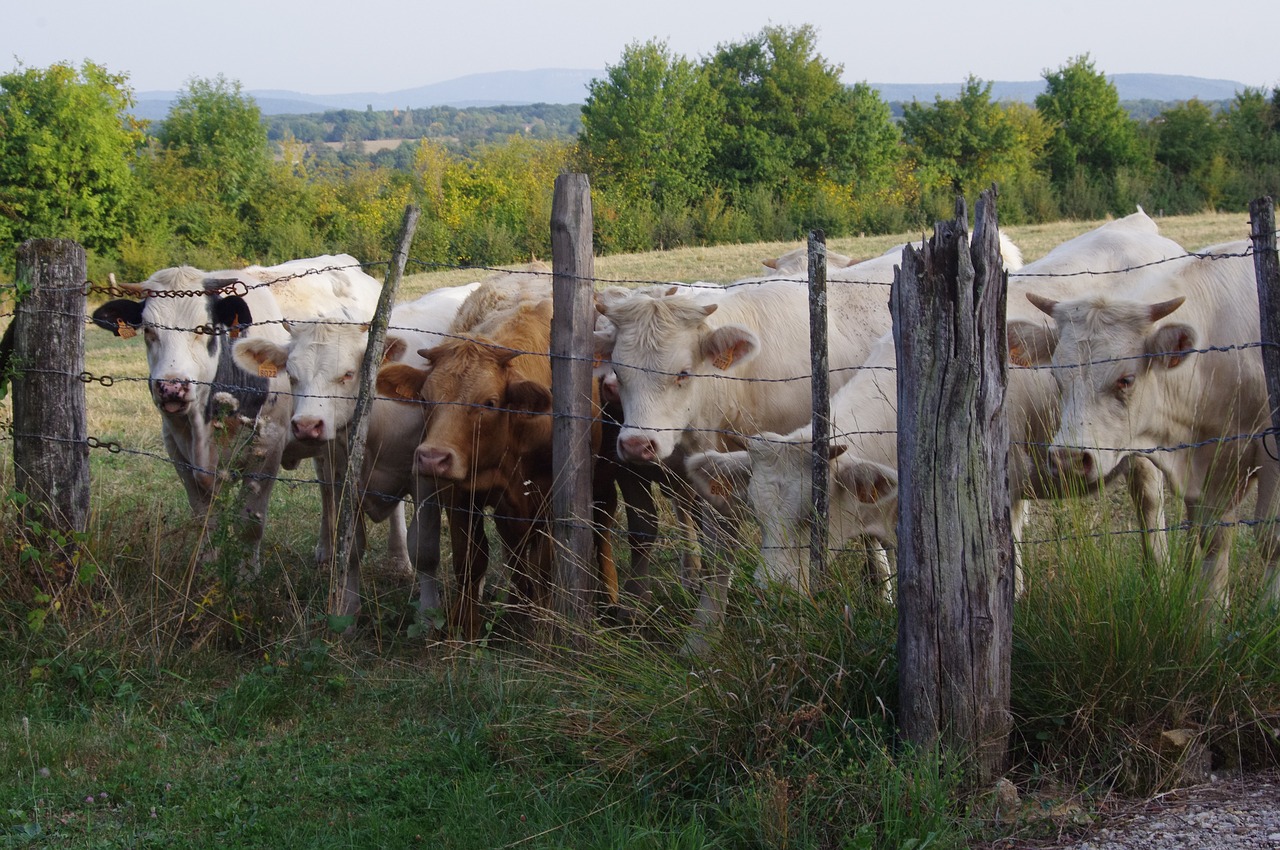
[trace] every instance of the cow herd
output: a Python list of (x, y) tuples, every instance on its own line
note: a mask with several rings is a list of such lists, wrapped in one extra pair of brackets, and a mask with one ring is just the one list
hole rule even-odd
[[(1188, 254), (1141, 211), (1069, 240), (1029, 266), (1002, 236), (1002, 255), (1008, 273), (1010, 488), (1016, 539), (1030, 499), (1077, 497), (1123, 480), (1135, 504), (1149, 559), (1165, 561), (1165, 484), (1184, 501), (1201, 557), (1205, 605), (1226, 605), (1231, 528), (1237, 519), (1254, 520), (1267, 566), (1264, 598), (1280, 602), (1274, 515), (1279, 464), (1262, 443), (1271, 415), (1258, 347), (1258, 310), (1252, 264), (1243, 242)], [(801, 251), (766, 262), (766, 274), (725, 286), (706, 284), (605, 288), (597, 294), (598, 328), (581, 353), (595, 358), (593, 457), (593, 565), (601, 608), (624, 618), (646, 604), (659, 497), (668, 499), (688, 543), (681, 576), (701, 586), (696, 618), (704, 627), (722, 617), (742, 522), (758, 522), (761, 538), (759, 578), (809, 591), (808, 548), (812, 501), (809, 299)], [(485, 575), (491, 556), (485, 525), (491, 511), (516, 613), (546, 608), (552, 593), (551, 491), (557, 470), (551, 454), (551, 277), (545, 265), (463, 286), (439, 289), (393, 308), (358, 486), (363, 514), (337, 606), (343, 615), (357, 613), (365, 520), (390, 520), (389, 557), (417, 573), (419, 610), (448, 610), (448, 631), (466, 639), (482, 633)], [(123, 337), (142, 333), (165, 446), (197, 516), (205, 516), (224, 478), (239, 479), (244, 568), (254, 572), (276, 471), (312, 457), (323, 496), (315, 559), (330, 561), (359, 375), (380, 286), (350, 256), (336, 255), (235, 271), (163, 270), (94, 311), (95, 323)], [(829, 262), (828, 329), (831, 396), (830, 546), (869, 542), (881, 595), (892, 601), (897, 497), (896, 366), (888, 299), (900, 248), (858, 264), (834, 255)], [(620, 497), (626, 508), (629, 559), (621, 586), (612, 529)], [(446, 517), (455, 579), (448, 605), (439, 573)], [(1240, 515), (1253, 482), (1258, 483), (1255, 513)]]

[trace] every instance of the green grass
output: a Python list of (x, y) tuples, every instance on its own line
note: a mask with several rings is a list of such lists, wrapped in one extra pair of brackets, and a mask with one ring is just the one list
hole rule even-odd
[[(1280, 628), (1272, 611), (1254, 609), (1259, 559), (1247, 532), (1236, 544), (1230, 619), (1204, 621), (1182, 570), (1151, 570), (1134, 535), (1097, 533), (1134, 525), (1129, 507), (1109, 499), (1036, 506), (1024, 549), (1029, 588), (1014, 610), (1012, 773), (1027, 802), (1020, 812), (993, 812), (987, 789), (974, 787), (956, 754), (912, 751), (896, 739), (896, 612), (876, 601), (858, 555), (841, 558), (810, 600), (736, 581), (726, 625), (702, 659), (679, 657), (691, 600), (676, 584), (674, 550), (662, 558), (656, 612), (638, 627), (584, 630), (565, 648), (512, 643), (496, 631), (475, 647), (436, 642), (422, 634), (409, 609), (412, 579), (375, 568), (384, 541), (377, 535), (364, 577), (365, 612), (353, 638), (337, 638), (324, 616), (330, 577), (310, 563), (319, 503), (312, 485), (278, 485), (264, 542), (262, 576), (242, 584), (221, 564), (199, 564), (208, 539), (191, 519), (175, 475), (161, 459), (92, 452), (93, 517), (81, 561), (62, 564), (7, 500), (0, 512), (0, 847), (278, 847), (957, 848), (994, 837), (1051, 835), (1070, 825), (1039, 817), (1065, 800), (1092, 806), (1113, 792), (1146, 794), (1179, 781), (1179, 757), (1159, 745), (1164, 730), (1190, 730), (1220, 770), (1251, 769), (1276, 763), (1280, 708)], [(731, 279), (790, 244), (599, 259), (596, 274), (618, 278)], [(89, 384), (90, 434), (159, 455), (158, 424), (142, 383)], [(90, 329), (87, 368), (95, 374), (144, 375), (141, 345)], [(1091, 223), (1013, 234), (1031, 257)], [(1221, 242), (1224, 215), (1187, 223), (1184, 245)], [(860, 256), (877, 253), (902, 238), (886, 237), (885, 245), (835, 243), (832, 249)], [(7, 456), (0, 464), (0, 489), (14, 480)], [(737, 567), (745, 572), (754, 556), (748, 544)]]

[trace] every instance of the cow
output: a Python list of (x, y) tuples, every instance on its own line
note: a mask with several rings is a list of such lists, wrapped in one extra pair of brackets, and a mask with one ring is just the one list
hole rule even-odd
[(285, 322), (340, 311), (358, 298), (364, 276), (357, 260), (345, 254), (292, 261), (278, 266), (209, 272), (185, 266), (158, 270), (144, 282), (120, 287), (138, 298), (111, 300), (93, 312), (93, 322), (121, 337), (132, 337), (140, 327), (145, 341), (152, 398), (161, 415), (163, 441), (197, 518), (208, 515), (225, 469), (242, 479), (241, 537), (249, 550), (241, 565), (246, 574), (256, 574), (269, 499), (287, 439), (291, 400), (285, 376), (243, 372), (233, 361), (229, 336), (287, 341)]
[(1247, 241), (1212, 246), (1128, 285), (1090, 297), (1059, 300), (1032, 294), (1028, 300), (1053, 321), (1051, 325), (1022, 321), (1010, 324), (1010, 339), (1017, 339), (1029, 363), (1049, 367), (1061, 394), (1061, 417), (1049, 454), (1055, 473), (1087, 487), (1107, 478), (1130, 454), (1144, 454), (1164, 472), (1174, 491), (1182, 497), (1201, 552), (1201, 595), (1205, 612), (1229, 606), (1228, 565), (1232, 526), (1250, 486), (1257, 482), (1256, 507), (1252, 515), (1266, 565), (1262, 596), (1268, 604), (1280, 603), (1280, 575), (1277, 571), (1276, 491), (1280, 468), (1262, 440), (1272, 421), (1261, 356), (1254, 344), (1259, 334), (1259, 313), (1254, 268)]
[[(347, 429), (355, 412), (359, 374), (368, 342), (368, 324), (358, 322), (321, 320), (291, 324), (291, 337), (286, 345), (267, 339), (241, 340), (234, 345), (235, 361), (249, 373), (264, 369), (287, 374), (295, 401), (290, 425), (292, 455), (316, 457), (322, 495), (322, 516), (316, 558), (321, 565), (330, 562), (335, 536), (337, 497), (342, 490), (347, 460)], [(433, 492), (417, 491), (409, 469), (412, 458), (405, 446), (416, 446), (421, 437), (422, 415), (390, 400), (375, 398), (370, 411), (365, 458), (360, 481), (362, 515), (378, 523), (389, 519), (388, 556), (392, 562), (418, 572), (420, 611), (439, 607), (439, 594), (433, 583), (439, 560), (440, 511)], [(440, 342), (456, 317), (459, 308), (480, 282), (434, 290), (415, 300), (396, 305), (390, 314), (384, 359), (419, 366), (426, 364), (415, 352)], [(352, 615), (359, 611), (359, 567), (365, 543), (364, 520), (360, 520), (346, 573), (348, 581), (338, 610)], [(416, 492), (414, 522), (406, 527), (402, 498)]]
[[(700, 451), (737, 449), (740, 437), (765, 431), (786, 432), (805, 424), (811, 409), (808, 286), (801, 281), (759, 278), (694, 292), (676, 288), (663, 295), (652, 287), (623, 294), (606, 292), (599, 308), (614, 326), (607, 333), (597, 332), (597, 355), (615, 372), (625, 418), (618, 439), (618, 454), (624, 461), (662, 463), (684, 477), (684, 459)], [(872, 343), (891, 328), (887, 294), (901, 250), (838, 270), (829, 276), (828, 303), (829, 364), (833, 391), (849, 381), (870, 353)], [(703, 624), (719, 620), (726, 598), (729, 576), (723, 566), (707, 577), (696, 615)], [(728, 533), (721, 518), (702, 510), (702, 526), (713, 549), (723, 550)], [(1021, 257), (1007, 240), (1010, 264), (1019, 266)]]
[[(419, 353), (428, 361), (424, 370), (398, 363), (385, 366), (379, 371), (379, 392), (390, 397), (419, 398), (430, 403), (424, 435), (415, 452), (414, 469), (418, 475), (451, 486), (450, 529), (459, 594), (449, 616), (450, 630), (469, 640), (479, 636), (481, 624), (479, 603), (489, 556), (483, 528), (483, 510), (489, 507), (510, 562), (514, 595), (522, 611), (551, 604), (550, 492), (554, 473), (551, 454), (551, 372), (549, 352), (552, 308), (551, 299), (517, 300), (514, 305), (491, 313), (466, 330), (455, 324), (453, 337)], [(597, 512), (594, 525), (600, 578), (610, 603), (617, 602), (617, 581), (606, 531), (608, 518)], [(599, 423), (592, 429), (592, 454), (598, 449)], [(487, 298), (482, 288), (472, 298)], [(472, 314), (464, 304), (459, 316)]]
[[(896, 356), (891, 332), (880, 339), (854, 379), (832, 397), (829, 545), (839, 547), (852, 538), (866, 536), (885, 547), (895, 546), (897, 517)], [(811, 424), (787, 435), (762, 434), (743, 451), (699, 453), (687, 461), (694, 484), (705, 497), (720, 500), (722, 510), (745, 500), (762, 525), (762, 554), (768, 576), (807, 590), (812, 444)], [(1107, 224), (1060, 245), (1040, 260), (1011, 273), (1008, 311), (1013, 316), (1031, 309), (1023, 294), (1030, 287), (1060, 292), (1089, 291), (1113, 286), (1117, 277), (1145, 274), (1186, 253), (1180, 245), (1159, 235), (1156, 224), (1141, 211)], [(1054, 477), (1044, 475), (1043, 445), (1057, 423), (1057, 392), (1045, 372), (1015, 367), (1009, 374), (1006, 408), (1011, 434), (1010, 463), (1013, 533), (1020, 540), (1030, 498), (1061, 498), (1081, 488), (1064, 489)], [(1143, 528), (1150, 559), (1164, 561), (1163, 477), (1147, 461), (1134, 458), (1125, 467)], [(877, 554), (876, 563), (885, 598), (889, 598), (885, 560)], [(1015, 568), (1015, 591), (1021, 593), (1021, 570)]]

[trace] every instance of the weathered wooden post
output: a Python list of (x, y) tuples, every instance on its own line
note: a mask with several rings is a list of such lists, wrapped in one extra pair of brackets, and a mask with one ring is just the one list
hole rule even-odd
[[(400, 234), (368, 333), (368, 341), (360, 372), (360, 387), (353, 416), (348, 428), (348, 454), (343, 487), (339, 495), (337, 534), (331, 577), (329, 611), (343, 618), (353, 616), (360, 606), (357, 573), (351, 569), (351, 556), (355, 543), (357, 524), (362, 522), (359, 486), (368, 430), (368, 417), (375, 393), (377, 372), (382, 362), (390, 314), (394, 304), (420, 214), (420, 208), (410, 204), (406, 209)], [(352, 623), (341, 623), (348, 629)]]
[(552, 455), (555, 472), (552, 491), (554, 573), (553, 580), (554, 611), (567, 621), (584, 621), (590, 608), (589, 597), (597, 585), (587, 568), (592, 561), (591, 453), (594, 305), (593, 223), (589, 181), (585, 174), (560, 174), (555, 181), (551, 219), (553, 282), (553, 323), (551, 337), (553, 414)]
[(37, 239), (22, 243), (16, 254), (16, 279), (19, 296), (12, 328), (12, 353), (6, 364), (12, 374), (15, 487), (29, 499), (23, 511), (28, 518), (64, 532), (86, 531), (89, 511), (89, 466), (85, 384), (80, 379), (85, 369), (84, 353), (86, 254), (81, 245), (66, 239)]
[(1006, 770), (1009, 715), (1013, 591), (1013, 551), (1007, 471), (1009, 432), (1003, 409), (1006, 381), (1005, 304), (1007, 281), (1000, 259), (993, 189), (978, 202), (972, 248), (967, 239), (964, 199), (957, 200), (956, 221), (938, 223), (933, 238), (919, 251), (907, 247), (890, 296), (897, 356), (899, 492), (898, 551), (898, 653), (900, 672), (900, 727), (905, 739), (925, 747), (940, 743), (973, 760), (978, 781), (987, 783)]
[(1262, 359), (1267, 382), (1269, 402), (1272, 413), (1273, 441), (1280, 441), (1280, 261), (1277, 256), (1277, 246), (1274, 201), (1272, 197), (1268, 196), (1253, 200), (1250, 205), (1251, 235), (1260, 312), (1260, 335)]
[(827, 562), (829, 514), (830, 414), (829, 371), (828, 362), (827, 253), (823, 230), (812, 230), (808, 237), (808, 272), (810, 295), (811, 382), (813, 411), (812, 422), (812, 486), (813, 514), (810, 527), (810, 564), (809, 575), (811, 581), (825, 572)]

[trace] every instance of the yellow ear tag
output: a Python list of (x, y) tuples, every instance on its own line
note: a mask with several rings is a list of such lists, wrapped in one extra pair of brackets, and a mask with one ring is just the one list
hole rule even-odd
[(722, 478), (718, 477), (711, 477), (708, 484), (711, 494), (716, 497), (727, 499), (733, 497), (733, 492), (732, 488), (728, 482)]
[(277, 376), (278, 372), (278, 368), (273, 363), (261, 363), (258, 367), (258, 376), (266, 378), (273, 378)]
[[(229, 332), (229, 336), (232, 340), (239, 338), (240, 334), (238, 319), (238, 314), (233, 316), (233, 318)], [(264, 377), (274, 377), (274, 372), (273, 375)]]
[(713, 362), (716, 367), (721, 370), (725, 370), (733, 363), (736, 358), (736, 349), (732, 348), (720, 353)]
[(117, 332), (119, 337), (123, 339), (129, 339), (136, 336), (136, 330), (125, 322), (123, 319), (117, 319)]

